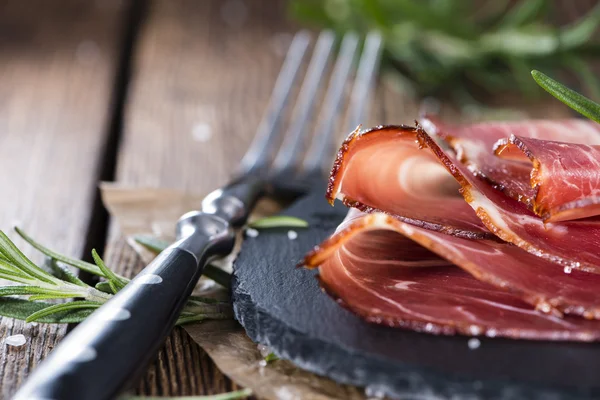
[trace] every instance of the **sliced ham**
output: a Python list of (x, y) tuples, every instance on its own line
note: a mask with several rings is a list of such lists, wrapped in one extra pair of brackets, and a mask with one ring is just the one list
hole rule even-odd
[[(545, 266), (534, 264), (546, 262), (512, 246), (486, 240), (471, 240), (416, 227), (384, 214), (354, 214), (342, 224), (335, 234), (307, 257), (305, 263), (311, 267), (320, 265), (319, 276), (324, 289), (344, 306), (371, 322), (437, 334), (452, 334), (481, 335), (543, 340), (567, 340), (590, 341), (600, 339), (600, 322), (574, 317), (560, 318), (548, 302), (556, 300), (556, 306), (565, 310), (580, 312), (565, 305), (564, 300), (572, 295), (577, 298), (570, 300), (591, 305), (588, 311), (597, 307), (594, 303), (600, 280), (596, 275), (589, 282), (585, 273), (576, 273), (566, 276), (559, 270), (547, 271)], [(546, 299), (539, 303), (540, 292), (553, 293), (554, 300)], [(537, 274), (542, 270), (548, 273), (546, 278), (537, 280)], [(536, 311), (524, 299), (541, 307), (542, 311)], [(460, 265), (463, 269), (448, 265), (448, 261)]]
[(425, 130), (419, 128), (418, 137), (421, 145), (430, 149), (461, 185), (463, 196), (489, 230), (505, 241), (512, 243), (537, 256), (562, 265), (567, 273), (575, 269), (596, 273), (600, 273), (600, 252), (597, 247), (600, 242), (600, 218), (552, 223), (545, 223), (521, 203), (508, 197), (496, 190), (485, 181), (477, 177), (462, 163), (457, 159), (453, 151), (436, 142)]
[(600, 126), (594, 122), (580, 119), (547, 121), (543, 120), (508, 122), (492, 122), (458, 126), (446, 124), (431, 116), (423, 116), (420, 122), (428, 134), (437, 136), (446, 141), (455, 152), (459, 160), (468, 167), (470, 171), (476, 175), (489, 181), (494, 187), (510, 197), (523, 203), (531, 210), (535, 211), (535, 199), (538, 191), (530, 183), (531, 163), (522, 153), (513, 149), (502, 158), (496, 157), (493, 152), (496, 142), (507, 139), (512, 135), (543, 140), (567, 142), (577, 144), (600, 145)]
[(511, 135), (509, 139), (500, 140), (495, 147), (495, 154), (503, 159), (521, 157), (529, 162), (530, 176), (517, 178), (522, 180), (521, 185), (529, 185), (527, 191), (522, 195), (528, 197), (527, 202), (532, 205), (533, 211), (546, 222), (578, 219), (593, 216), (600, 214), (600, 146), (535, 139)]
[(330, 180), (327, 195), (331, 204), (337, 198), (349, 206), (368, 212), (384, 212), (410, 224), (463, 237), (474, 238), (493, 238), (493, 236), (459, 194), (459, 187), (454, 179), (431, 153), (419, 150), (416, 140), (416, 128), (404, 126), (381, 126), (364, 132), (354, 131), (343, 143), (335, 161)]

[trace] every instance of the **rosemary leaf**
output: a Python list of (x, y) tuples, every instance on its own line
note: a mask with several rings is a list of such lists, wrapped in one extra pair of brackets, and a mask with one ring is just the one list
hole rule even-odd
[(92, 310), (100, 307), (102, 303), (87, 301), (73, 301), (75, 302), (64, 303), (52, 305), (33, 313), (26, 318), (25, 322), (31, 322), (39, 320), (44, 317), (54, 314), (72, 310), (83, 309)]
[(6, 286), (0, 287), (0, 296), (23, 295), (27, 295), (38, 294), (44, 291), (44, 289), (38, 287), (32, 286), (18, 286)]
[(216, 320), (231, 319), (231, 315), (224, 313), (211, 313), (213, 314), (208, 314), (184, 315), (180, 316), (175, 324), (178, 326), (194, 322), (198, 322), (206, 320)]
[(147, 235), (136, 235), (132, 237), (136, 242), (145, 247), (156, 254), (160, 253), (170, 245), (170, 243), (166, 241)]
[(57, 279), (36, 265), (24, 255), (8, 237), (4, 232), (0, 231), (0, 251), (11, 263), (15, 267), (16, 267), (26, 274), (41, 281), (54, 285), (57, 284)]
[(249, 224), (248, 225), (249, 227), (257, 229), (276, 228), (306, 228), (309, 226), (308, 222), (299, 218), (290, 216), (271, 216), (256, 220)]
[(174, 397), (157, 397), (135, 396), (128, 396), (128, 395), (120, 397), (119, 400), (240, 400), (246, 398), (252, 394), (252, 390), (248, 389), (242, 389), (244, 390), (235, 391), (221, 394), (205, 396), (196, 396)]
[(274, 361), (279, 360), (279, 357), (272, 352), (268, 354), (264, 359), (267, 363)]
[(600, 104), (593, 101), (547, 76), (539, 71), (533, 70), (531, 73), (535, 81), (545, 90), (559, 100), (574, 110), (594, 121), (600, 123)]
[(203, 271), (203, 275), (208, 278), (211, 279), (223, 287), (229, 289), (231, 280), (231, 274), (227, 272), (222, 269), (211, 264), (207, 264)]
[[(25, 275), (21, 272), (16, 272), (12, 270), (8, 270), (6, 269), (0, 268), (0, 278), (1, 278), (18, 283), (20, 283), (27, 284), (32, 282), (33, 281), (31, 277)], [(0, 261), (0, 265), (1, 267), (1, 263)]]
[[(52, 303), (40, 302), (32, 302), (27, 300), (8, 297), (0, 298), (0, 316), (22, 320), (26, 320), (28, 316), (53, 305)], [(79, 309), (70, 311), (60, 312), (38, 318), (35, 322), (42, 323), (78, 323), (82, 321), (93, 312), (93, 309)]]
[(59, 279), (68, 282), (72, 283), (76, 285), (84, 287), (88, 285), (82, 281), (76, 276), (66, 267), (58, 264), (54, 258), (47, 257), (46, 261), (44, 265), (49, 272)]
[(110, 282), (103, 281), (102, 282), (98, 282), (95, 286), (96, 289), (103, 292), (108, 294), (112, 294), (114, 293), (109, 283)]
[[(69, 257), (51, 250), (37, 242), (18, 227), (14, 227), (15, 231), (27, 242), (33, 247), (45, 255), (63, 263), (98, 276), (106, 277), (100, 269), (96, 265)], [(120, 280), (127, 282), (126, 278), (119, 276)]]
[(33, 295), (29, 297), (29, 301), (51, 300), (62, 299), (84, 298), (86, 297), (82, 294), (68, 293), (62, 293), (58, 292), (60, 293), (50, 294), (45, 294)]
[(113, 271), (106, 267), (103, 261), (95, 249), (92, 249), (92, 256), (96, 264), (100, 269), (108, 280), (109, 284), (115, 293), (116, 293), (125, 286), (125, 285)]

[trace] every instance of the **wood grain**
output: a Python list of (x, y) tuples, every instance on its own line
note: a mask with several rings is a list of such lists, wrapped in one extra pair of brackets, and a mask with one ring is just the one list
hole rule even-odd
[[(113, 1), (59, 0), (53, 2), (8, 0), (0, 4), (0, 188), (0, 228), (8, 232), (14, 220), (38, 239), (70, 255), (81, 257), (91, 214), (98, 170), (110, 118), (110, 107), (119, 43), (119, 26), (126, 3)], [(23, 347), (0, 346), (0, 398), (9, 398), (27, 375), (65, 334), (66, 326), (33, 325), (2, 318), (0, 322), (0, 340), (10, 335), (22, 333), (29, 339)], [(33, 260), (40, 261), (41, 257), (36, 254)]]
[[(137, 186), (165, 187), (207, 192), (224, 183), (249, 144), (267, 101), (281, 64), (290, 26), (284, 19), (283, 3), (278, 1), (228, 1), (158, 0), (151, 2), (134, 59), (134, 70), (125, 117), (123, 137), (117, 165), (117, 182)], [(168, 395), (210, 394), (231, 390), (232, 385), (216, 368), (203, 351), (181, 329), (175, 329), (139, 386), (138, 391), (145, 394)], [(117, 227), (113, 227), (107, 254), (109, 264), (122, 273), (131, 275), (144, 267), (120, 238)], [(207, 141), (199, 140), (207, 131), (210, 137)]]

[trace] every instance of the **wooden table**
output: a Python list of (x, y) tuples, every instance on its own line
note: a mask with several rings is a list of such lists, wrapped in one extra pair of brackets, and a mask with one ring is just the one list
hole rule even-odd
[[(5, 0), (0, 8), (0, 229), (8, 231), (14, 220), (41, 241), (72, 256), (88, 258), (91, 248), (105, 249), (105, 261), (120, 273), (130, 277), (143, 267), (133, 251), (127, 246), (100, 203), (97, 185), (102, 179), (135, 186), (165, 187), (205, 192), (224, 182), (248, 146), (265, 106), (282, 61), (285, 43), (294, 28), (286, 19), (283, 0), (73, 0)], [(138, 391), (143, 394), (162, 395), (214, 394), (235, 389), (235, 385), (218, 371), (203, 350), (196, 345), (183, 330), (176, 328), (139, 384)], [(22, 332), (29, 340), (25, 347), (0, 346), (0, 398), (9, 398), (33, 369), (67, 332), (68, 326), (37, 325), (1, 318), (0, 338)], [(414, 104), (383, 88), (378, 91), (368, 123), (400, 122), (415, 115)], [(199, 141), (198, 132), (212, 131), (210, 142)]]

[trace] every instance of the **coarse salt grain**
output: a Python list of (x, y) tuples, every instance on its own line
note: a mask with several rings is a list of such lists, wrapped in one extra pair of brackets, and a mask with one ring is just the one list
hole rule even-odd
[(287, 232), (287, 235), (289, 240), (293, 240), (297, 239), (298, 235), (296, 231), (291, 230)]
[(259, 234), (258, 230), (252, 228), (248, 228), (247, 230), (246, 228), (246, 236), (254, 238), (258, 236)]
[(21, 346), (25, 344), (27, 340), (23, 334), (18, 334), (7, 337), (4, 341), (4, 343), (9, 346), (14, 346), (16, 347)]
[(565, 266), (563, 271), (564, 271), (565, 274), (570, 274), (572, 272), (572, 268), (568, 266)]
[(481, 344), (480, 340), (476, 338), (472, 338), (468, 340), (468, 345), (469, 349), (474, 350), (479, 348)]
[(260, 362), (258, 363), (260, 367), (266, 367), (267, 365), (267, 361), (265, 360), (260, 360), (262, 361), (258, 361)]

